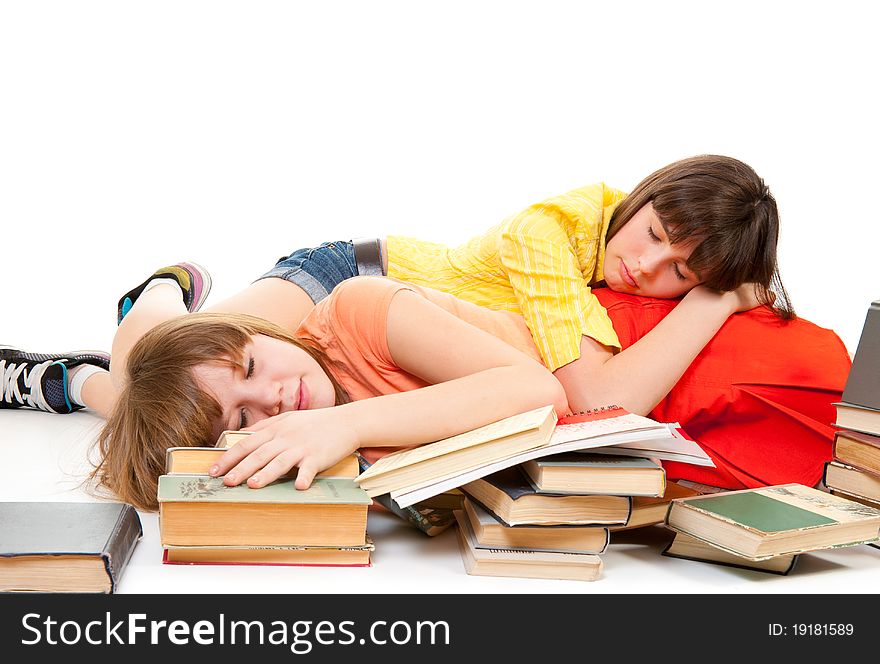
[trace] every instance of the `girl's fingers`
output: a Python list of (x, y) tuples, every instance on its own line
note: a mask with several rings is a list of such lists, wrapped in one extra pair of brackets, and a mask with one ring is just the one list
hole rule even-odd
[(288, 450), (280, 453), (259, 469), (252, 475), (248, 478), (247, 483), (250, 488), (260, 488), (285, 475), (289, 469), (295, 465), (295, 458), (294, 453)]
[(258, 447), (249, 454), (227, 473), (225, 483), (229, 486), (235, 486), (249, 479), (259, 471), (264, 468), (284, 450), (278, 441), (272, 440)]
[(306, 460), (300, 464), (295, 482), (295, 488), (298, 490), (305, 490), (310, 487), (319, 469), (317, 468), (307, 460)]
[(218, 459), (209, 471), (209, 474), (214, 477), (223, 475), (239, 463), (255, 449), (267, 442), (271, 439), (271, 435), (264, 433), (257, 433), (247, 437), (247, 438), (241, 442), (227, 449)]

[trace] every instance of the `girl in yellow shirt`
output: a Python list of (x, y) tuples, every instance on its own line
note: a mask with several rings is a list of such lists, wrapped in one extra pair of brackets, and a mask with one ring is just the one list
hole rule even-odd
[[(531, 206), (457, 248), (396, 235), (382, 240), (325, 243), (322, 247), (297, 251), (280, 261), (265, 277), (280, 277), (297, 284), (309, 295), (301, 294), (301, 308), (290, 309), (288, 325), (302, 319), (314, 303), (325, 297), (340, 279), (359, 274), (383, 274), (409, 283), (438, 289), (487, 308), (515, 312), (523, 316), (543, 360), (564, 386), (573, 411), (614, 403), (638, 413), (647, 413), (662, 399), (731, 313), (762, 304), (774, 304), (781, 317), (794, 315), (778, 275), (776, 249), (779, 223), (776, 203), (767, 186), (749, 165), (727, 156), (703, 155), (672, 163), (647, 176), (629, 195), (600, 183), (582, 187)], [(685, 298), (672, 314), (650, 334), (623, 353), (606, 311), (592, 294), (591, 287), (602, 284), (621, 292), (660, 298)], [(253, 304), (233, 300), (231, 311)], [(262, 316), (268, 309), (251, 310)]]

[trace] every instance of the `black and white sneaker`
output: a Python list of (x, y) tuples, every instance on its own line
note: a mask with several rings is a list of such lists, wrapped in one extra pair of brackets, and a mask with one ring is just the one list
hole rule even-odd
[(32, 408), (58, 414), (67, 414), (83, 408), (71, 402), (68, 390), (68, 371), (83, 364), (91, 364), (109, 371), (110, 355), (101, 351), (80, 351), (58, 354), (27, 353), (12, 347), (0, 346), (0, 408)]

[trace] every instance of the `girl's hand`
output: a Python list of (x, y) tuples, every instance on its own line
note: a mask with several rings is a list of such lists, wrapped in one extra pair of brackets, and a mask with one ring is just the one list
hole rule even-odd
[(261, 421), (245, 430), (253, 433), (223, 454), (209, 473), (213, 476), (225, 475), (224, 482), (227, 486), (236, 486), (245, 480), (250, 488), (259, 488), (283, 476), (294, 466), (299, 468), (294, 486), (299, 490), (308, 489), (317, 473), (331, 466), (359, 448), (357, 434), (337, 407), (307, 411), (286, 412)]
[(745, 283), (733, 291), (721, 292), (713, 290), (701, 285), (692, 289), (685, 297), (687, 299), (704, 301), (709, 306), (717, 305), (726, 308), (728, 315), (739, 312), (747, 311), (763, 304), (759, 298), (760, 286), (755, 283)]
[(760, 286), (755, 283), (745, 283), (731, 292), (736, 298), (735, 312), (741, 312), (750, 310), (762, 304), (759, 298)]

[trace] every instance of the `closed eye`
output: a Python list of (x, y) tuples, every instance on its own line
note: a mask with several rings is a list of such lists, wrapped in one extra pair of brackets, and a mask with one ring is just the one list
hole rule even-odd
[(245, 379), (251, 378), (254, 372), (254, 368), (255, 364), (253, 357), (249, 358)]
[(674, 272), (676, 276), (679, 280), (686, 281), (687, 277), (681, 272), (679, 266), (673, 262), (672, 267)]
[(656, 235), (651, 226), (649, 224), (648, 230), (648, 234), (650, 238), (654, 241), (660, 241), (660, 237)]

